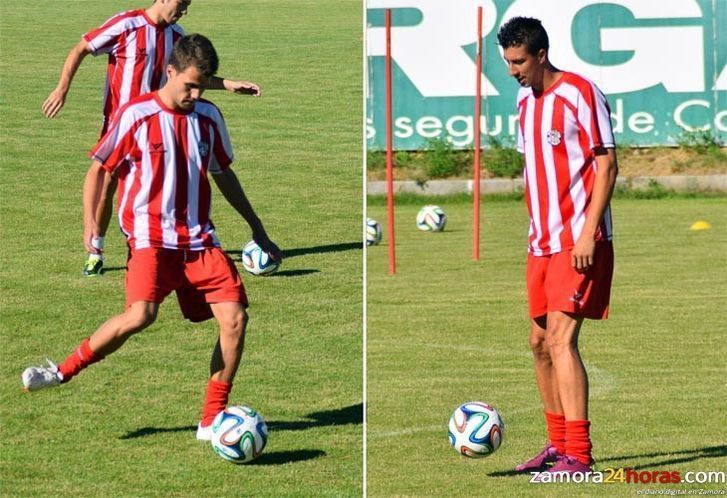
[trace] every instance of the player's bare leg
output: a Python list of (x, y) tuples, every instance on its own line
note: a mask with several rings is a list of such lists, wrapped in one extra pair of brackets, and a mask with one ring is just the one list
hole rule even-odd
[(210, 304), (212, 311), (220, 326), (220, 334), (212, 354), (210, 366), (210, 379), (208, 383), (205, 399), (197, 432), (197, 439), (204, 440), (209, 440), (211, 436), (211, 424), (214, 418), (218, 413), (226, 408), (233, 381), (239, 366), (244, 346), (244, 338), (248, 316), (242, 304), (235, 302)]
[(25, 391), (33, 391), (49, 387), (53, 387), (69, 381), (82, 370), (120, 348), (129, 337), (149, 326), (155, 320), (159, 305), (151, 302), (138, 301), (130, 306), (125, 312), (109, 319), (89, 338), (84, 340), (76, 350), (68, 356), (64, 362), (59, 366), (48, 359), (48, 366), (28, 367), (21, 376)]
[(111, 175), (104, 175), (104, 184), (101, 198), (107, 199), (107, 203), (100, 203), (97, 207), (95, 215), (99, 229), (99, 236), (91, 242), (102, 254), (89, 254), (86, 262), (84, 266), (83, 275), (91, 277), (101, 275), (103, 271), (103, 266), (104, 260), (103, 256), (104, 240), (109, 226), (113, 211), (113, 199), (118, 183), (117, 178)]
[(234, 302), (210, 304), (212, 311), (220, 326), (220, 335), (212, 356), (210, 367), (210, 378), (216, 381), (232, 383), (238, 368), (244, 347), (244, 337), (248, 316), (242, 304)]
[(531, 331), (529, 339), (534, 361), (536, 381), (545, 411), (553, 413), (563, 413), (563, 411), (558, 390), (558, 385), (548, 345), (546, 341), (546, 333), (547, 325), (546, 316), (534, 318), (531, 322)]
[(583, 318), (562, 312), (549, 312), (547, 318), (546, 342), (551, 356), (557, 380), (560, 399), (565, 417), (565, 455), (548, 471), (553, 472), (590, 472), (593, 461), (591, 452), (592, 446), (590, 438), (590, 422), (588, 418), (588, 377), (578, 349), (578, 338)]
[(578, 337), (583, 319), (561, 312), (550, 312), (547, 316), (547, 326), (546, 341), (550, 354), (557, 381), (562, 410), (567, 420), (587, 420), (588, 416), (587, 404), (588, 400), (588, 381), (587, 374), (578, 350)]
[(543, 403), (548, 433), (548, 442), (538, 454), (514, 468), (519, 472), (529, 472), (547, 469), (547, 465), (555, 462), (559, 454), (565, 454), (565, 420), (558, 390), (558, 385), (546, 337), (547, 329), (547, 317), (543, 315), (532, 320), (529, 341), (534, 361), (536, 382)]
[(108, 203), (100, 203), (97, 210), (96, 215), (101, 236), (105, 236), (109, 227), (113, 211), (113, 203), (112, 201), (118, 186), (118, 180), (115, 176), (109, 175), (104, 175), (104, 192), (101, 197), (108, 199)]
[(101, 325), (97, 330), (89, 339), (89, 345), (92, 351), (101, 356), (106, 356), (112, 353), (122, 346), (132, 335), (144, 329), (150, 325), (155, 321), (159, 307), (158, 303), (142, 301), (137, 301), (130, 306), (124, 313), (114, 316)]

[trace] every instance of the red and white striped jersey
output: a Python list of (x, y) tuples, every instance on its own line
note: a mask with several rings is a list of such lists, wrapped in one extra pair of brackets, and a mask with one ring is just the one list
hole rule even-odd
[(176, 111), (165, 106), (156, 92), (134, 99), (121, 108), (113, 120), (109, 130), (90, 153), (91, 158), (99, 161), (108, 172), (118, 174), (118, 202), (119, 222), (131, 248), (140, 249), (149, 247), (198, 250), (219, 245), (210, 216), (211, 206), (211, 190), (207, 173), (219, 173), (233, 161), (233, 152), (227, 129), (219, 109), (209, 101), (199, 100), (192, 111)]
[(144, 10), (134, 10), (117, 14), (109, 19), (101, 26), (83, 35), (83, 39), (89, 44), (93, 55), (108, 54), (108, 61), (103, 110), (104, 121), (101, 136), (105, 133), (116, 110), (135, 97), (157, 90), (163, 86), (166, 80), (166, 68), (174, 43), (185, 34), (179, 25), (156, 24), (149, 18)]
[[(565, 72), (554, 85), (537, 98), (530, 88), (520, 88), (517, 99), (519, 116), (518, 149), (525, 156), (525, 197), (531, 220), (529, 231), (529, 252), (537, 256), (553, 254), (572, 248), (582, 232), (591, 199), (597, 166), (593, 149), (615, 147), (608, 104), (603, 94), (592, 82), (576, 74)], [(611, 208), (607, 206), (597, 231), (596, 240), (612, 238)]]

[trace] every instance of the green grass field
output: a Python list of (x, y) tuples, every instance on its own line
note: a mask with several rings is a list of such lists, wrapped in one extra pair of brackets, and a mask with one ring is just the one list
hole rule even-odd
[[(389, 277), (386, 240), (367, 251), (367, 458), (368, 496), (634, 496), (637, 490), (724, 489), (726, 485), (594, 484), (586, 485), (530, 484), (527, 477), (510, 475), (509, 470), (543, 446), (546, 435), (527, 339), (529, 329), (524, 281), (527, 216), (523, 201), (484, 199), (481, 262), (471, 261), (471, 205), (455, 198), (443, 201), (423, 198), (396, 205), (397, 275)], [(725, 297), (727, 293), (727, 201), (723, 198), (641, 200), (614, 199), (616, 265), (610, 318), (604, 323), (586, 322), (581, 334), (581, 350), (590, 375), (592, 432), (597, 469), (629, 467), (645, 471), (727, 471), (727, 432), (725, 368)], [(455, 406), (469, 400), (485, 400), (498, 408), (506, 423), (505, 441), (497, 453), (483, 460), (466, 460), (449, 447), (446, 425)], [(417, 210), (427, 202), (440, 202), (450, 218), (445, 233), (418, 232), (414, 222)], [(370, 201), (367, 215), (381, 221), (387, 219), (381, 198)], [(690, 232), (691, 223), (702, 218), (713, 224), (710, 231)]]
[[(84, 32), (121, 10), (147, 6), (152, 2), (112, 1), (5, 2), (0, 2), (0, 246), (0, 394), (0, 496), (181, 496), (360, 496), (362, 492), (362, 405), (361, 94), (361, 3), (356, 1), (214, 0), (193, 3), (181, 23), (187, 32), (202, 32), (214, 42), (221, 59), (220, 75), (259, 82), (264, 92), (260, 100), (216, 91), (205, 95), (223, 110), (236, 152), (235, 171), (272, 237), (290, 255), (276, 277), (264, 278), (244, 277), (251, 304), (246, 349), (230, 402), (250, 404), (266, 417), (270, 430), (269, 447), (253, 466), (236, 466), (224, 462), (194, 437), (216, 334), (214, 321), (195, 326), (183, 320), (173, 297), (163, 305), (155, 325), (130, 340), (122, 349), (61, 388), (30, 394), (21, 393), (20, 372), (48, 357), (61, 361), (106, 318), (123, 310), (125, 246), (114, 221), (107, 245), (107, 275), (85, 280), (80, 273), (85, 256), (81, 242), (81, 186), (99, 129), (105, 59), (88, 57), (79, 71), (64, 109), (53, 121), (43, 118), (40, 105), (55, 85), (66, 54)], [(249, 230), (217, 192), (212, 215), (225, 248), (237, 253), (250, 236)]]

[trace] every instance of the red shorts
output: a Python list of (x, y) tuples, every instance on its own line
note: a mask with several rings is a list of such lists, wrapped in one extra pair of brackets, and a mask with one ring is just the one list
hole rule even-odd
[(139, 250), (130, 249), (127, 262), (126, 287), (126, 308), (138, 301), (161, 303), (172, 291), (176, 291), (179, 304), (184, 317), (194, 322), (203, 321), (213, 317), (209, 304), (225, 302), (240, 302), (244, 307), (248, 306), (245, 290), (236, 267), (229, 257), (219, 248), (212, 248), (199, 251), (166, 249), (162, 248), (147, 248)]
[(614, 261), (613, 244), (609, 241), (601, 241), (596, 243), (593, 266), (585, 273), (578, 273), (571, 265), (571, 251), (569, 250), (546, 256), (535, 256), (529, 253), (527, 261), (527, 283), (530, 317), (534, 318), (545, 315), (549, 312), (556, 311), (571, 313), (580, 317), (592, 319), (605, 319), (608, 315)]

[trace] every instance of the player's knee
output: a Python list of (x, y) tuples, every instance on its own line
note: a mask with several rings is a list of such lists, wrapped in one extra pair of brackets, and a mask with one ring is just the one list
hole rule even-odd
[(151, 325), (156, 320), (156, 308), (145, 306), (140, 306), (129, 309), (127, 319), (128, 317), (127, 323), (129, 328), (129, 332), (133, 334), (142, 330)]
[(536, 359), (543, 358), (547, 358), (549, 353), (548, 350), (548, 345), (546, 341), (546, 329), (547, 323), (545, 320), (535, 319), (531, 325), (531, 328), (529, 338), (529, 345)]
[(572, 339), (572, 337), (556, 329), (557, 330), (549, 330), (546, 334), (545, 342), (550, 353), (552, 355), (556, 356), (560, 354), (568, 353), (577, 348), (577, 344)]
[(541, 357), (547, 357), (549, 353), (548, 350), (548, 345), (546, 342), (545, 336), (543, 334), (532, 332), (529, 337), (529, 344), (532, 351), (536, 358)]
[(248, 316), (244, 308), (240, 307), (241, 308), (230, 311), (220, 318), (220, 327), (224, 334), (225, 333), (237, 337), (241, 337), (244, 333), (245, 328), (248, 318)]

